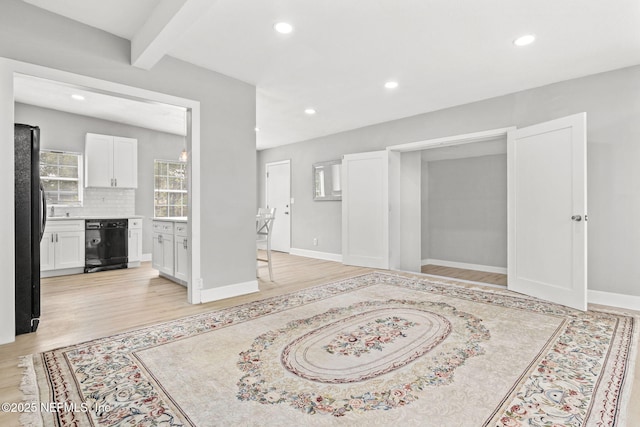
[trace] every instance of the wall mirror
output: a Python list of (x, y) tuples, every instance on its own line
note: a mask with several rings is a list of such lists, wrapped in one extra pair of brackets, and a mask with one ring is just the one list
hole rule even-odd
[(316, 163), (312, 165), (313, 173), (313, 187), (314, 191), (313, 198), (318, 201), (329, 200), (342, 200), (341, 183), (341, 170), (342, 160), (334, 160), (330, 161)]

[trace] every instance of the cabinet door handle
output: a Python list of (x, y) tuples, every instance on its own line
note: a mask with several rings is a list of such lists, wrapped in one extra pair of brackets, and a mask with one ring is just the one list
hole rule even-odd
[(183, 243), (183, 247), (186, 251), (187, 247), (188, 249), (187, 244), (187, 238), (184, 238)]
[(158, 236), (158, 242), (161, 243), (162, 243), (163, 239), (163, 237), (160, 233)]
[(51, 241), (53, 244), (54, 240), (54, 235), (52, 232), (51, 237)]
[(117, 178), (114, 179), (115, 185), (117, 188)]
[(58, 241), (58, 235), (56, 232), (55, 238), (56, 244)]

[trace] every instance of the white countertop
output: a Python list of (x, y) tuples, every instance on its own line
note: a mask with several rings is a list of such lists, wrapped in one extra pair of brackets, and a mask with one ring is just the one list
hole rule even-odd
[[(61, 216), (47, 217), (47, 221), (79, 220), (96, 219), (143, 219), (145, 216), (137, 215), (124, 216), (122, 215), (104, 215), (102, 216)], [(184, 223), (188, 222), (187, 217), (165, 217), (161, 218), (151, 218), (152, 221), (160, 221), (179, 222)]]
[(180, 222), (184, 222), (184, 223), (188, 222), (187, 217), (163, 217), (159, 218), (154, 218), (151, 220), (156, 221), (161, 221)]
[(145, 217), (138, 215), (122, 216), (124, 215), (106, 215), (104, 216), (61, 216), (47, 217), (47, 221), (73, 220), (99, 219), (141, 219)]

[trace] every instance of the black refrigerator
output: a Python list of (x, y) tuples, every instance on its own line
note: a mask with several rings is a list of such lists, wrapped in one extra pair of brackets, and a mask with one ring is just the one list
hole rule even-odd
[(36, 331), (39, 323), (40, 311), (40, 241), (44, 232), (46, 220), (46, 201), (39, 174), (40, 129), (36, 126), (20, 124), (15, 124), (14, 131), (15, 163), (15, 305), (16, 335)]

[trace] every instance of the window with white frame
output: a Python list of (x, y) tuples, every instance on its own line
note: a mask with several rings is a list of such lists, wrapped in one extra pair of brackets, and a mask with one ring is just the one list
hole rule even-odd
[(186, 173), (186, 163), (180, 162), (161, 160), (154, 160), (154, 213), (155, 217), (187, 217), (187, 212), (188, 199)]
[(64, 152), (49, 150), (40, 150), (40, 176), (45, 192), (47, 203), (49, 205), (78, 206), (82, 206), (82, 154), (71, 152)]

